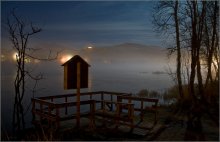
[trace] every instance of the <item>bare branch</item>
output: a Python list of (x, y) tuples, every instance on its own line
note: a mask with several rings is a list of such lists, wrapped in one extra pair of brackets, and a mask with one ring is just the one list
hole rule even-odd
[(44, 61), (52, 61), (57, 59), (59, 54), (64, 50), (62, 50), (55, 53), (57, 54), (53, 57), (51, 57), (51, 55), (52, 51), (50, 50), (47, 58), (41, 58), (34, 56), (31, 55), (26, 53), (25, 56), (30, 57), (30, 58), (39, 60)]
[(25, 81), (28, 77), (35, 81), (35, 84), (33, 90), (37, 91), (36, 90), (37, 82), (44, 78), (42, 74), (35, 76), (33, 76), (30, 72), (26, 70), (26, 64), (25, 59), (26, 61), (27, 57), (34, 59), (42, 60), (47, 61), (51, 61), (57, 59), (59, 52), (57, 52), (56, 56), (52, 58), (52, 51), (50, 51), (48, 57), (45, 59), (41, 59), (27, 53), (27, 50), (34, 52), (38, 50), (32, 48), (28, 48), (28, 44), (29, 38), (33, 35), (42, 31), (42, 29), (35, 26), (34, 27), (32, 23), (29, 24), (23, 21), (24, 20), (16, 15), (15, 10), (14, 8), (11, 12), (11, 17), (8, 17), (7, 20), (8, 34), (9, 32), (10, 39), (13, 45), (13, 48), (15, 48), (17, 53), (16, 58), (16, 66), (17, 68), (16, 77), (14, 81), (15, 93), (14, 109), (13, 114), (13, 125), (16, 131), (17, 130), (23, 129), (25, 128), (24, 115), (25, 111), (23, 106), (22, 101), (25, 95), (26, 83)]

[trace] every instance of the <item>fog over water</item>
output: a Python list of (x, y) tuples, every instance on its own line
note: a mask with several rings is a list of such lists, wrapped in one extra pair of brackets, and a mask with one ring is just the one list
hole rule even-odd
[[(55, 95), (69, 93), (75, 93), (75, 90), (63, 90), (63, 68), (61, 59), (68, 54), (73, 55), (78, 54), (84, 58), (91, 66), (89, 69), (89, 89), (82, 89), (82, 92), (91, 91), (110, 91), (131, 93), (136, 94), (142, 89), (155, 90), (161, 92), (173, 85), (171, 78), (165, 73), (168, 61), (165, 49), (136, 44), (127, 43), (110, 47), (94, 47), (91, 49), (84, 48), (86, 49), (75, 51), (68, 49), (64, 50), (59, 56), (58, 60), (50, 62), (43, 62), (41, 61), (37, 63), (27, 63), (27, 67), (32, 70), (33, 75), (40, 73), (44, 74), (44, 79), (40, 80), (37, 85), (35, 97), (51, 95)], [(16, 69), (15, 62), (7, 58), (1, 62), (1, 100), (2, 118), (2, 125), (4, 129), (11, 125), (11, 120), (13, 109), (13, 104), (14, 90), (13, 81), (15, 77)], [(26, 79), (26, 94), (23, 104), (29, 106), (31, 97), (33, 97), (32, 90), (35, 82), (30, 79)], [(30, 125), (31, 115), (29, 108), (26, 118), (27, 120), (27, 125)]]

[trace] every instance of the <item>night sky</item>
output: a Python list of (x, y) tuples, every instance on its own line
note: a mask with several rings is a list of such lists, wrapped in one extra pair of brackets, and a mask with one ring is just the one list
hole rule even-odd
[(136, 43), (148, 45), (162, 46), (161, 38), (153, 31), (152, 18), (152, 11), (154, 3), (153, 1), (104, 1), (71, 1), (63, 2), (59, 1), (49, 2), (38, 2), (30, 1), (22, 2), (18, 1), (16, 2), (1, 2), (1, 14), (2, 42), (4, 47), (8, 45), (8, 36), (4, 26), (5, 19), (13, 8), (16, 8), (16, 13), (21, 16), (31, 21), (44, 30), (42, 32), (32, 38), (32, 44), (41, 44), (42, 46), (48, 44), (56, 46), (62, 46), (80, 48), (90, 46), (106, 46), (127, 43)]

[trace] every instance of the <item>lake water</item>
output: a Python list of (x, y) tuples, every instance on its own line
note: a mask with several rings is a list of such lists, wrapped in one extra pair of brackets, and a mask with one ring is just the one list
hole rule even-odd
[[(89, 89), (82, 89), (82, 92), (93, 91), (109, 91), (130, 93), (134, 94), (138, 92), (143, 89), (155, 90), (161, 92), (173, 85), (173, 82), (167, 74), (152, 74), (152, 70), (134, 69), (129, 70), (128, 68), (107, 68), (109, 67), (98, 68), (92, 67), (94, 68), (90, 68), (89, 75)], [(11, 128), (12, 117), (13, 107), (14, 89), (13, 82), (15, 75), (15, 71), (13, 67), (6, 66), (5, 67), (3, 63), (2, 67), (1, 82), (1, 123), (3, 130)], [(48, 68), (44, 70), (44, 79), (39, 81), (37, 87), (37, 91), (35, 97), (43, 96), (54, 95), (69, 93), (75, 93), (75, 90), (63, 90), (63, 68), (59, 66), (58, 70), (52, 67), (55, 65), (57, 69), (57, 64), (53, 64), (48, 70)], [(32, 90), (34, 82), (30, 80), (26, 80), (27, 84), (26, 91), (26, 95), (23, 104), (28, 107), (30, 104), (30, 100), (33, 95)], [(31, 126), (31, 109), (27, 110), (26, 118), (27, 126)], [(36, 73), (43, 68), (36, 67)]]

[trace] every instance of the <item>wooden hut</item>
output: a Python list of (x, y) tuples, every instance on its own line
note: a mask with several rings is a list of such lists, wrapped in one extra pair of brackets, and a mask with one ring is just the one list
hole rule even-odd
[(78, 55), (76, 55), (69, 60), (63, 64), (61, 65), (64, 66), (64, 89), (77, 89), (77, 63), (80, 63), (80, 88), (88, 88), (88, 69), (90, 66), (87, 62)]

